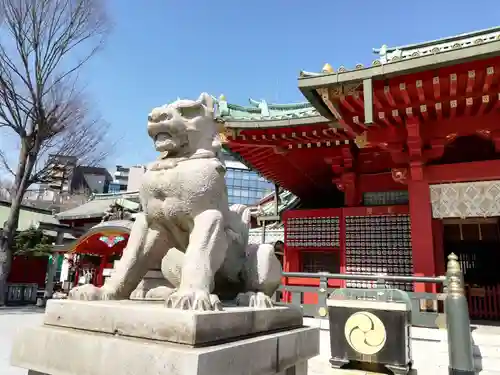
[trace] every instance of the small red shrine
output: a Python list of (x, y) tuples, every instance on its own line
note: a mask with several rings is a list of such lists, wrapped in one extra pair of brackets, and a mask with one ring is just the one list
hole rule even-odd
[(113, 269), (113, 261), (119, 260), (128, 241), (133, 222), (129, 216), (138, 210), (139, 206), (137, 193), (124, 193), (120, 194), (102, 194), (96, 195), (88, 202), (73, 209), (57, 214), (56, 217), (61, 223), (69, 226), (73, 232), (81, 234), (77, 240), (57, 247), (56, 252), (69, 255), (68, 260), (70, 271), (69, 279), (76, 286), (83, 275), (87, 280), (85, 281), (101, 287), (104, 282), (104, 269)]
[[(471, 305), (471, 314), (479, 317), (500, 318), (500, 278), (494, 268), (500, 259), (500, 239), (498, 221), (500, 213), (500, 27), (424, 43), (390, 48), (385, 46), (374, 51), (379, 57), (369, 66), (357, 65), (351, 69), (342, 66), (336, 70), (327, 63), (320, 73), (301, 72), (298, 85), (308, 102), (293, 104), (273, 104), (251, 100), (247, 107), (229, 104), (223, 96), (218, 102), (219, 116), (225, 127), (225, 146), (268, 179), (300, 197), (302, 210), (288, 211), (283, 215), (285, 226), (285, 271), (329, 272), (435, 276), (445, 273), (445, 256), (452, 251), (459, 255), (470, 295), (495, 296), (487, 309)], [(288, 279), (289, 284), (317, 284), (318, 280)], [(394, 285), (409, 290), (424, 291), (424, 285)], [(348, 282), (346, 286), (367, 287), (372, 285)], [(341, 286), (341, 282), (330, 281), (332, 286)]]
[(74, 276), (74, 285), (78, 284), (80, 277), (89, 277), (88, 282), (98, 286), (102, 286), (104, 282), (104, 270), (113, 268), (113, 260), (119, 260), (127, 243), (132, 225), (131, 221), (111, 221), (104, 222), (93, 227), (84, 235), (72, 243), (62, 247), (59, 251), (72, 255), (70, 264), (75, 271)]

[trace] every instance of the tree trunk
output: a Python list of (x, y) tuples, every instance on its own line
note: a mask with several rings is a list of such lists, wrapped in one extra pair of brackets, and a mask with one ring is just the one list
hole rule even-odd
[(5, 305), (7, 294), (7, 279), (10, 272), (12, 261), (12, 250), (11, 248), (18, 224), (21, 204), (14, 196), (11, 206), (9, 215), (2, 232), (2, 238), (0, 238), (0, 306)]
[(31, 152), (25, 147), (21, 147), (19, 162), (16, 175), (14, 190), (12, 195), (10, 211), (8, 218), (4, 225), (0, 239), (0, 306), (5, 305), (7, 294), (7, 279), (11, 269), (13, 253), (12, 252), (12, 247), (18, 226), (19, 218), (23, 199), (29, 184), (29, 180), (37, 158), (38, 150), (31, 150)]

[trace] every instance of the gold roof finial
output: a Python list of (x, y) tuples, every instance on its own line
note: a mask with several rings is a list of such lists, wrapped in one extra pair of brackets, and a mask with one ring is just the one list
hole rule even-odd
[(324, 73), (333, 73), (334, 71), (333, 67), (328, 63), (327, 63), (323, 66), (322, 71)]
[(219, 122), (217, 125), (217, 129), (218, 133), (224, 133), (226, 129), (225, 126), (226, 125), (222, 122)]
[(219, 101), (223, 101), (223, 102), (227, 101), (225, 95), (223, 94), (222, 93), (219, 97)]
[(367, 137), (367, 133), (366, 131), (356, 137), (354, 141), (358, 148), (364, 148), (370, 145), (369, 144)]
[(219, 133), (219, 138), (221, 143), (224, 144), (228, 143), (228, 141), (227, 137), (225, 133)]

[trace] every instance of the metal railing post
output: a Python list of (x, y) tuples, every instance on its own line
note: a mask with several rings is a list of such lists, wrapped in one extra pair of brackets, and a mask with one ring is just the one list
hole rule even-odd
[(376, 287), (379, 289), (386, 289), (386, 284), (384, 279), (380, 279), (380, 278), (376, 280)]
[(323, 318), (327, 315), (327, 304), (328, 290), (327, 292), (328, 286), (328, 277), (325, 275), (320, 275), (320, 280), (318, 294), (318, 312), (319, 316)]
[(475, 373), (473, 356), (472, 341), (467, 299), (465, 298), (463, 276), (458, 261), (458, 257), (453, 253), (448, 256), (448, 260), (446, 276), (446, 296), (445, 305), (447, 332), (448, 339), (449, 371), (449, 375), (474, 375)]

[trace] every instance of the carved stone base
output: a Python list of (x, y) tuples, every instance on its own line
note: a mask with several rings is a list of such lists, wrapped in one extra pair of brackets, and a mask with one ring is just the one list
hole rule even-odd
[(296, 310), (284, 307), (267, 309), (229, 308), (222, 312), (196, 312), (167, 309), (163, 304), (132, 301), (113, 301), (91, 302), (65, 300), (61, 301), (49, 301), (43, 326), (26, 329), (15, 338), (11, 358), (12, 365), (30, 370), (32, 374), (66, 375), (71, 374), (106, 375), (110, 374), (173, 375), (252, 374), (307, 375), (307, 360), (319, 354), (319, 332), (317, 328), (302, 327)]
[(186, 311), (166, 308), (164, 302), (148, 301), (90, 301), (64, 300), (51, 300), (47, 305), (44, 318), (44, 325), (64, 327), (96, 332), (113, 334), (117, 333), (125, 336), (157, 340), (192, 345), (198, 345), (252, 335), (259, 333), (284, 329), (301, 327), (303, 323), (302, 313), (299, 309), (288, 307), (276, 307), (265, 309), (256, 309), (245, 307), (225, 307), (225, 311)]

